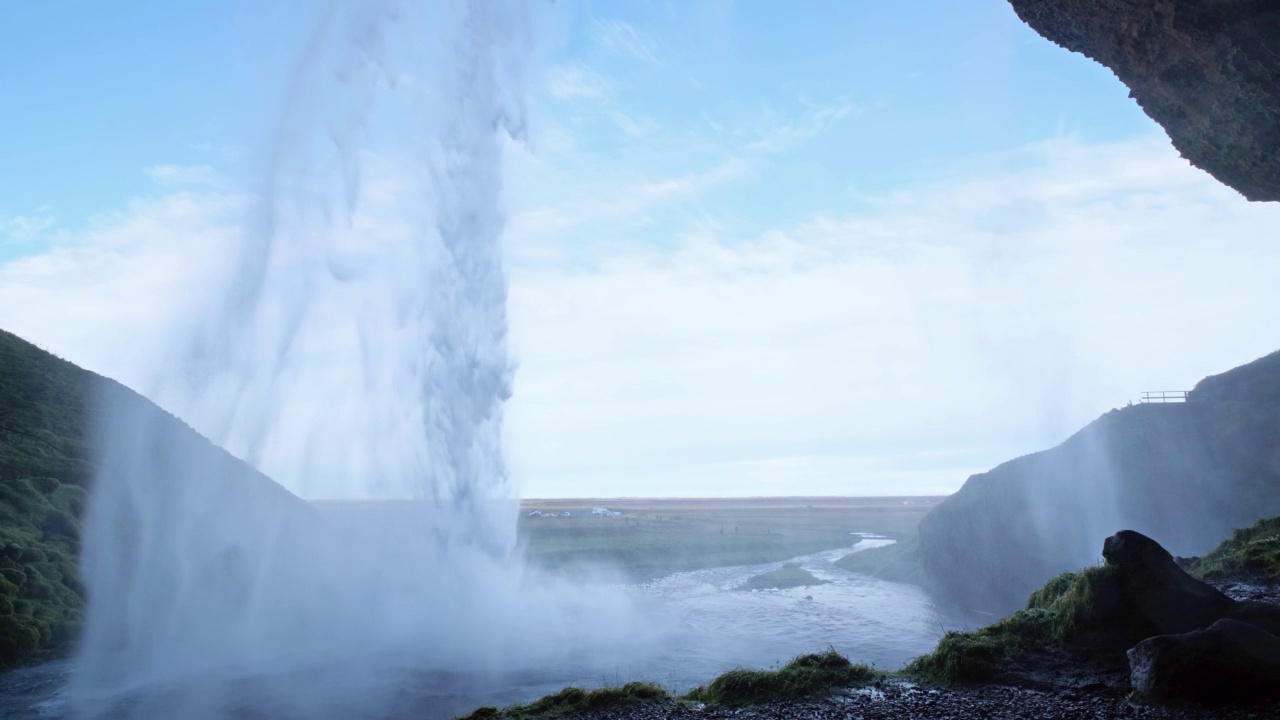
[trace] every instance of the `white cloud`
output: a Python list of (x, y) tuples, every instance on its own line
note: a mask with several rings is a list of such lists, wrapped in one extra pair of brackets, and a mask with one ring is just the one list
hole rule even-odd
[(154, 181), (166, 187), (203, 186), (217, 188), (225, 186), (226, 182), (212, 166), (206, 165), (198, 165), (194, 166), (170, 164), (160, 164), (146, 167), (143, 172)]
[(850, 98), (840, 97), (829, 103), (807, 107), (808, 112), (798, 117), (790, 115), (772, 116), (766, 119), (762, 127), (755, 131), (758, 137), (747, 144), (747, 150), (766, 153), (777, 153), (797, 147), (827, 130), (858, 110)]
[(584, 265), (514, 268), (513, 324), (522, 363), (512, 410), (513, 455), (533, 494), (693, 494), (945, 492), (1001, 460), (1053, 444), (1098, 414), (1155, 386), (1184, 387), (1277, 348), (1280, 323), (1280, 253), (1273, 241), (1280, 208), (1246, 203), (1182, 161), (1163, 139), (1091, 146), (1062, 138), (1024, 149), (977, 177), (950, 179), (874, 198), (858, 210), (822, 216), (792, 228), (766, 229), (749, 237), (726, 237), (712, 224), (687, 231), (673, 252), (615, 242), (610, 255)]
[(54, 225), (56, 220), (51, 211), (51, 207), (46, 205), (36, 208), (32, 214), (11, 217), (6, 219), (0, 217), (0, 237), (11, 243), (22, 245), (28, 244)]
[[(700, 172), (635, 183), (585, 199), (573, 193), (522, 210), (510, 231), (513, 338), (520, 362), (509, 425), (513, 469), (531, 495), (857, 493), (943, 492), (956, 488), (968, 473), (1054, 442), (1099, 413), (1154, 387), (1180, 388), (1276, 348), (1280, 323), (1280, 251), (1273, 242), (1280, 206), (1248, 204), (1178, 158), (1163, 138), (1092, 146), (1063, 137), (985, 161), (986, 170), (866, 196), (794, 225), (743, 231), (727, 219), (697, 214), (671, 227), (666, 246), (632, 238), (629, 219), (743, 176), (752, 167), (731, 161)], [(0, 326), (143, 390), (173, 318), (181, 318), (239, 233), (247, 199), (232, 193), (180, 192), (136, 203), (79, 231), (63, 233), (49, 251), (0, 266)], [(374, 208), (394, 213), (397, 185), (373, 167), (365, 183)], [(573, 223), (573, 235), (542, 220)], [(591, 253), (569, 253), (585, 237)], [(517, 176), (546, 168), (516, 166)]]
[(145, 393), (172, 322), (178, 322), (224, 265), (223, 259), (239, 231), (246, 199), (235, 194), (178, 192), (156, 199), (135, 201), (118, 213), (95, 218), (87, 227), (61, 234), (56, 243), (43, 252), (0, 265), (0, 326), (90, 369), (111, 376)]
[(566, 100), (586, 99), (601, 100), (607, 98), (610, 92), (610, 82), (601, 74), (581, 65), (557, 66), (548, 70), (546, 81), (548, 92), (557, 99)]
[(661, 63), (655, 40), (628, 23), (617, 19), (598, 18), (593, 20), (591, 34), (593, 41), (603, 48), (612, 52), (628, 56), (647, 63), (656, 64)]

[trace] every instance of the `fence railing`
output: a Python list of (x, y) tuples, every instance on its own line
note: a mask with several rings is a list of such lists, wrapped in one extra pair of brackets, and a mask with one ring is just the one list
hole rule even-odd
[(1190, 391), (1142, 391), (1140, 403), (1179, 403), (1186, 402)]

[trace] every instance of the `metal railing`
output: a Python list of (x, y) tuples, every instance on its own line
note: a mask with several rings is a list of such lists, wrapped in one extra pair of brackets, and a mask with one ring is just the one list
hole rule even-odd
[(1140, 403), (1182, 403), (1188, 400), (1189, 391), (1142, 391)]

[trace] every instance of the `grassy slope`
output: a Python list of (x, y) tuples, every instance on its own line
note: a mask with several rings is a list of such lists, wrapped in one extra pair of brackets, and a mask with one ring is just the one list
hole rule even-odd
[(936, 682), (977, 682), (992, 679), (1009, 662), (1029, 650), (1064, 644), (1091, 629), (1094, 622), (1094, 599), (1100, 584), (1112, 582), (1112, 570), (1104, 566), (1060, 574), (1030, 596), (1026, 607), (990, 625), (974, 631), (946, 633), (934, 651), (913, 661), (905, 670), (909, 674)]
[(31, 345), (13, 335), (0, 331), (0, 668), (66, 651), (77, 635), (84, 592), (78, 577), (79, 521), (86, 503), (86, 485), (93, 472), (85, 433), (88, 389), (96, 377)]
[(1205, 556), (1197, 560), (1188, 570), (1195, 577), (1208, 580), (1231, 577), (1255, 578), (1280, 584), (1280, 516), (1261, 520), (1247, 528), (1236, 530), (1231, 537)]

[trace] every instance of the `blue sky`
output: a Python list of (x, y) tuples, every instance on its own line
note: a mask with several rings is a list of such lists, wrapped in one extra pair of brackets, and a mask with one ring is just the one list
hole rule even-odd
[[(513, 346), (520, 364), (509, 424), (511, 467), (529, 495), (905, 494), (954, 491), (968, 474), (1060, 440), (1082, 423), (1156, 385), (1180, 388), (1276, 348), (1277, 208), (1249, 204), (1182, 161), (1108, 70), (1035, 36), (1002, 0), (891, 3), (657, 2), (535, 4), (534, 51), (524, 80), (531, 127), (527, 144), (510, 144), (507, 161)], [(300, 2), (51, 2), (0, 5), (0, 324), (97, 371), (141, 387), (188, 280), (235, 235), (256, 185), (292, 59), (307, 36), (315, 4)]]

